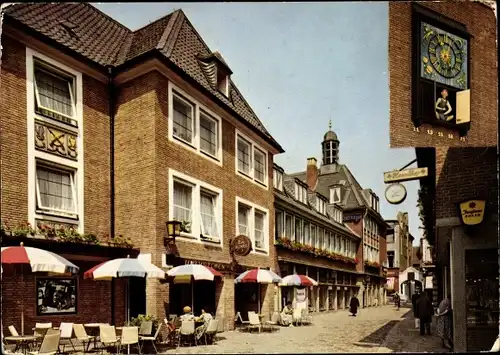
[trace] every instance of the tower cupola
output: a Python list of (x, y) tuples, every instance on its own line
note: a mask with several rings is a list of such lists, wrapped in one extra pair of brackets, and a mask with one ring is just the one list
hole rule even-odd
[(330, 119), (329, 124), (329, 130), (325, 133), (324, 138), (322, 144), (322, 152), (323, 156), (322, 163), (324, 165), (337, 164), (339, 157), (339, 141), (336, 133), (332, 129), (332, 123)]

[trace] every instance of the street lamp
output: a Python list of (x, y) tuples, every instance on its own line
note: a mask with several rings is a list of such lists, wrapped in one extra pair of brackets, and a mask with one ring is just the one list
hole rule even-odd
[(167, 230), (167, 235), (165, 236), (165, 240), (169, 242), (175, 243), (175, 238), (180, 236), (181, 230), (181, 224), (183, 224), (179, 221), (173, 220), (174, 221), (170, 221), (166, 222)]

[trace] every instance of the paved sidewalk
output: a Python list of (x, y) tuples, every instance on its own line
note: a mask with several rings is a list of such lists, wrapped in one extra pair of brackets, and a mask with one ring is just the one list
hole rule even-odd
[(410, 310), (400, 322), (394, 326), (380, 346), (378, 352), (386, 353), (389, 352), (409, 352), (413, 353), (418, 352), (447, 353), (451, 351), (443, 347), (442, 348), (441, 339), (437, 336), (436, 327), (436, 319), (434, 316), (431, 326), (431, 335), (420, 336), (420, 329), (415, 329), (415, 319), (411, 310)]

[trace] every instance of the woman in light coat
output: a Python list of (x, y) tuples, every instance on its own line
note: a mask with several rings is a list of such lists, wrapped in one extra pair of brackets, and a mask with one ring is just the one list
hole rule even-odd
[(438, 336), (440, 336), (442, 340), (442, 344), (445, 348), (450, 349), (453, 347), (452, 334), (452, 313), (450, 297), (448, 296), (443, 299), (439, 305), (437, 311), (436, 316), (438, 316), (437, 323), (437, 330)]

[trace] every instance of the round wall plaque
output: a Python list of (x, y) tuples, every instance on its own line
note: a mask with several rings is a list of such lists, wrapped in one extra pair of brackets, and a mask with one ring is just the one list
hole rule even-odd
[(234, 254), (240, 256), (245, 256), (249, 254), (251, 252), (252, 248), (252, 243), (250, 239), (247, 236), (243, 235), (238, 235), (233, 239), (232, 244), (232, 249)]
[(385, 191), (385, 196), (387, 201), (392, 204), (400, 204), (406, 199), (407, 193), (405, 186), (399, 183), (395, 183), (388, 186)]

